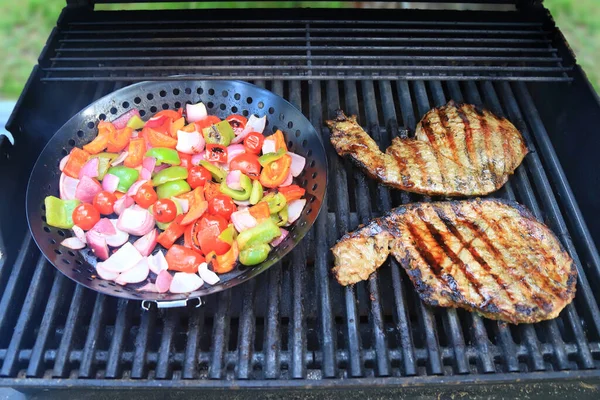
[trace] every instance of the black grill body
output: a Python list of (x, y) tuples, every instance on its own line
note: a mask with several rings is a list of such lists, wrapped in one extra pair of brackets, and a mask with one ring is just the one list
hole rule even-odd
[[(324, 394), (358, 397), (399, 394), (437, 396), (458, 391), (471, 395), (519, 396), (534, 392), (541, 397), (596, 397), (600, 374), (600, 259), (593, 239), (600, 237), (597, 156), (600, 145), (594, 124), (600, 108), (594, 93), (545, 9), (532, 5), (513, 12), (370, 10), (255, 10), (251, 22), (243, 9), (224, 12), (189, 11), (100, 12), (72, 5), (64, 10), (26, 86), (7, 127), (17, 139), (14, 147), (5, 141), (1, 146), (0, 269), (0, 385), (33, 392), (52, 388), (56, 396), (98, 389), (135, 389), (139, 392), (111, 392), (111, 396), (175, 397), (190, 390), (202, 390), (207, 397), (223, 396), (221, 389), (236, 388), (240, 399), (267, 393), (297, 398), (310, 388)], [(42, 147), (64, 122), (95, 99), (138, 80), (170, 79), (171, 74), (202, 74), (202, 79), (242, 78), (287, 98), (309, 118), (325, 142), (329, 160), (329, 187), (325, 204), (310, 234), (278, 266), (240, 286), (206, 298), (202, 308), (141, 311), (140, 303), (96, 294), (62, 276), (42, 257), (27, 229), (24, 209), (26, 180)], [(460, 310), (427, 307), (421, 303), (404, 271), (392, 258), (367, 281), (348, 288), (340, 287), (328, 273), (333, 261), (328, 248), (344, 233), (399, 204), (431, 199), (378, 186), (332, 151), (323, 121), (341, 107), (358, 118), (383, 148), (397, 135), (411, 135), (420, 117), (431, 108), (452, 99), (480, 105), (510, 119), (520, 129), (531, 152), (505, 187), (491, 196), (518, 200), (552, 228), (576, 262), (579, 273), (576, 299), (557, 319), (533, 325), (509, 325)]]

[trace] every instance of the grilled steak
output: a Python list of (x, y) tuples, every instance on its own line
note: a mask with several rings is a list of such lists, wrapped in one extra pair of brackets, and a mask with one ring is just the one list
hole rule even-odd
[(574, 298), (577, 275), (574, 263), (549, 228), (539, 222), (523, 207), (514, 202), (474, 199), (475, 200), (410, 204), (395, 209), (355, 231), (347, 234), (332, 248), (335, 259), (334, 273), (340, 285), (348, 285), (364, 280), (384, 262), (390, 252), (407, 272), (421, 298), (431, 306), (458, 307), (477, 312), (489, 318), (515, 323), (531, 323), (554, 318)]
[(348, 117), (339, 109), (336, 118), (326, 122), (332, 131), (331, 142), (340, 156), (348, 155), (372, 177), (384, 184), (410, 192), (433, 195), (459, 196), (488, 194), (502, 187), (526, 155), (527, 150), (521, 135), (511, 122), (470, 104), (456, 104), (451, 100), (447, 105), (433, 109), (426, 113), (417, 126), (414, 138), (395, 138), (384, 154), (375, 142), (358, 124), (355, 116)]

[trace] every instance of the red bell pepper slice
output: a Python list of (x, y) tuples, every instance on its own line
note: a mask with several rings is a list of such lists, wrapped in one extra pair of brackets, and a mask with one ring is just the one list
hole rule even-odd
[(128, 155), (124, 161), (124, 164), (126, 167), (133, 168), (137, 167), (141, 165), (146, 151), (146, 144), (144, 138), (138, 138), (130, 140), (128, 151)]
[(177, 139), (174, 138), (166, 134), (160, 132), (151, 128), (146, 128), (144, 129), (146, 137), (152, 147), (156, 147), (167, 148), (175, 149), (177, 144)]
[(88, 161), (90, 155), (87, 151), (74, 147), (69, 156), (68, 160), (64, 167), (62, 172), (71, 177), (78, 179), (79, 177), (79, 173), (84, 164)]
[(289, 185), (291, 186), (282, 187), (278, 188), (278, 191), (282, 194), (283, 194), (286, 199), (287, 204), (288, 203), (293, 200), (300, 199), (305, 195), (305, 189), (297, 185)]
[(206, 150), (205, 159), (210, 162), (226, 163), (228, 155), (227, 147), (217, 144), (206, 144)]
[(125, 149), (128, 145), (130, 141), (133, 132), (133, 128), (126, 127), (125, 128), (112, 132), (109, 136), (107, 147), (108, 152), (116, 153), (120, 152)]
[(276, 188), (284, 183), (290, 171), (291, 165), (291, 158), (288, 154), (284, 154), (282, 157), (264, 166), (260, 176), (260, 183), (265, 187), (272, 188)]
[(182, 215), (178, 215), (173, 222), (171, 222), (167, 229), (160, 234), (157, 239), (157, 242), (167, 249), (171, 248), (177, 239), (182, 236), (185, 232), (185, 227), (180, 224), (184, 216)]
[(98, 134), (95, 139), (91, 142), (83, 146), (84, 150), (91, 154), (97, 154), (105, 150), (108, 144), (109, 138), (116, 130), (113, 124), (109, 122), (105, 121), (100, 121), (98, 125)]

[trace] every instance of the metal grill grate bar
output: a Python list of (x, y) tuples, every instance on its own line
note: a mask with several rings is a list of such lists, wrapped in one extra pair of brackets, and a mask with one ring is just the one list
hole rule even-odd
[(120, 358), (122, 351), (124, 337), (127, 331), (130, 317), (129, 309), (131, 304), (125, 300), (119, 300), (117, 307), (117, 314), (114, 331), (109, 350), (109, 356), (105, 374), (107, 378), (115, 378), (119, 377), (121, 364), (120, 362)]
[(184, 379), (192, 379), (197, 378), (197, 366), (198, 364), (197, 355), (200, 351), (199, 344), (200, 337), (204, 327), (204, 309), (199, 309), (192, 313), (189, 318), (189, 322), (187, 334), (187, 341), (183, 366), (183, 373), (182, 375)]
[(106, 299), (106, 296), (97, 293), (92, 316), (90, 321), (81, 361), (79, 371), (79, 377), (88, 378), (94, 376), (92, 371), (95, 366), (94, 359), (94, 355), (96, 351), (101, 330), (104, 325), (104, 315)]
[(154, 331), (156, 315), (156, 308), (151, 308), (150, 310), (142, 314), (138, 332), (135, 341), (135, 356), (133, 360), (131, 372), (131, 377), (135, 379), (140, 379), (145, 377), (147, 372), (148, 352), (150, 337), (150, 333)]
[(256, 280), (251, 280), (244, 286), (243, 299), (242, 314), (240, 318), (238, 338), (238, 352), (237, 375), (237, 379), (248, 379), (252, 370), (252, 366), (250, 364), (252, 352), (251, 347), (253, 343), (254, 333), (254, 297)]
[(227, 291), (219, 293), (218, 309), (213, 322), (214, 327), (212, 352), (209, 367), (208, 375), (210, 379), (221, 379), (223, 375), (223, 371), (226, 366), (225, 363), (225, 354), (229, 337), (229, 325), (230, 321), (228, 316), (231, 297), (231, 291)]

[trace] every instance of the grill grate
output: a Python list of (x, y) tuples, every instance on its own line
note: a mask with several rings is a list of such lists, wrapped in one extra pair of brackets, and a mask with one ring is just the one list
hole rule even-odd
[[(374, 79), (351, 79), (353, 75), (328, 79), (261, 79), (262, 75), (254, 75), (251, 81), (287, 99), (307, 115), (326, 140), (330, 166), (329, 194), (313, 230), (289, 256), (266, 273), (245, 284), (207, 298), (203, 308), (140, 311), (139, 304), (92, 293), (62, 276), (41, 256), (29, 233), (15, 236), (19, 250), (0, 270), (0, 384), (19, 387), (110, 386), (214, 387), (225, 386), (264, 386), (398, 384), (438, 382), (464, 382), (521, 379), (556, 379), (570, 376), (597, 377), (600, 370), (600, 315), (598, 294), (590, 289), (600, 282), (598, 255), (584, 225), (557, 160), (528, 86), (523, 82), (438, 79), (431, 75), (418, 80)], [(510, 119), (520, 129), (531, 151), (507, 185), (493, 196), (518, 200), (550, 226), (576, 261), (579, 272), (576, 300), (555, 320), (533, 325), (514, 326), (481, 318), (463, 310), (432, 308), (422, 305), (402, 268), (392, 258), (366, 282), (345, 289), (330, 278), (331, 255), (328, 249), (340, 235), (392, 207), (412, 201), (439, 200), (388, 189), (373, 183), (332, 151), (323, 122), (338, 106), (355, 115), (382, 147), (386, 147), (394, 136), (412, 134), (419, 118), (432, 107), (441, 105), (450, 99), (482, 105)], [(17, 157), (1, 161), (6, 164), (21, 162), (26, 176), (38, 152), (58, 125), (92, 101), (137, 79), (138, 74), (128, 69), (126, 79), (115, 72), (114, 83), (98, 76), (99, 82), (58, 82), (54, 72), (37, 68), (25, 93), (29, 106), (18, 108), (10, 127), (17, 134)], [(14, 232), (24, 232), (25, 222), (21, 202), (15, 210)], [(42, 68), (55, 53), (56, 34), (40, 59)], [(51, 93), (75, 94), (58, 108)], [(39, 110), (35, 118), (29, 116), (29, 109)]]

